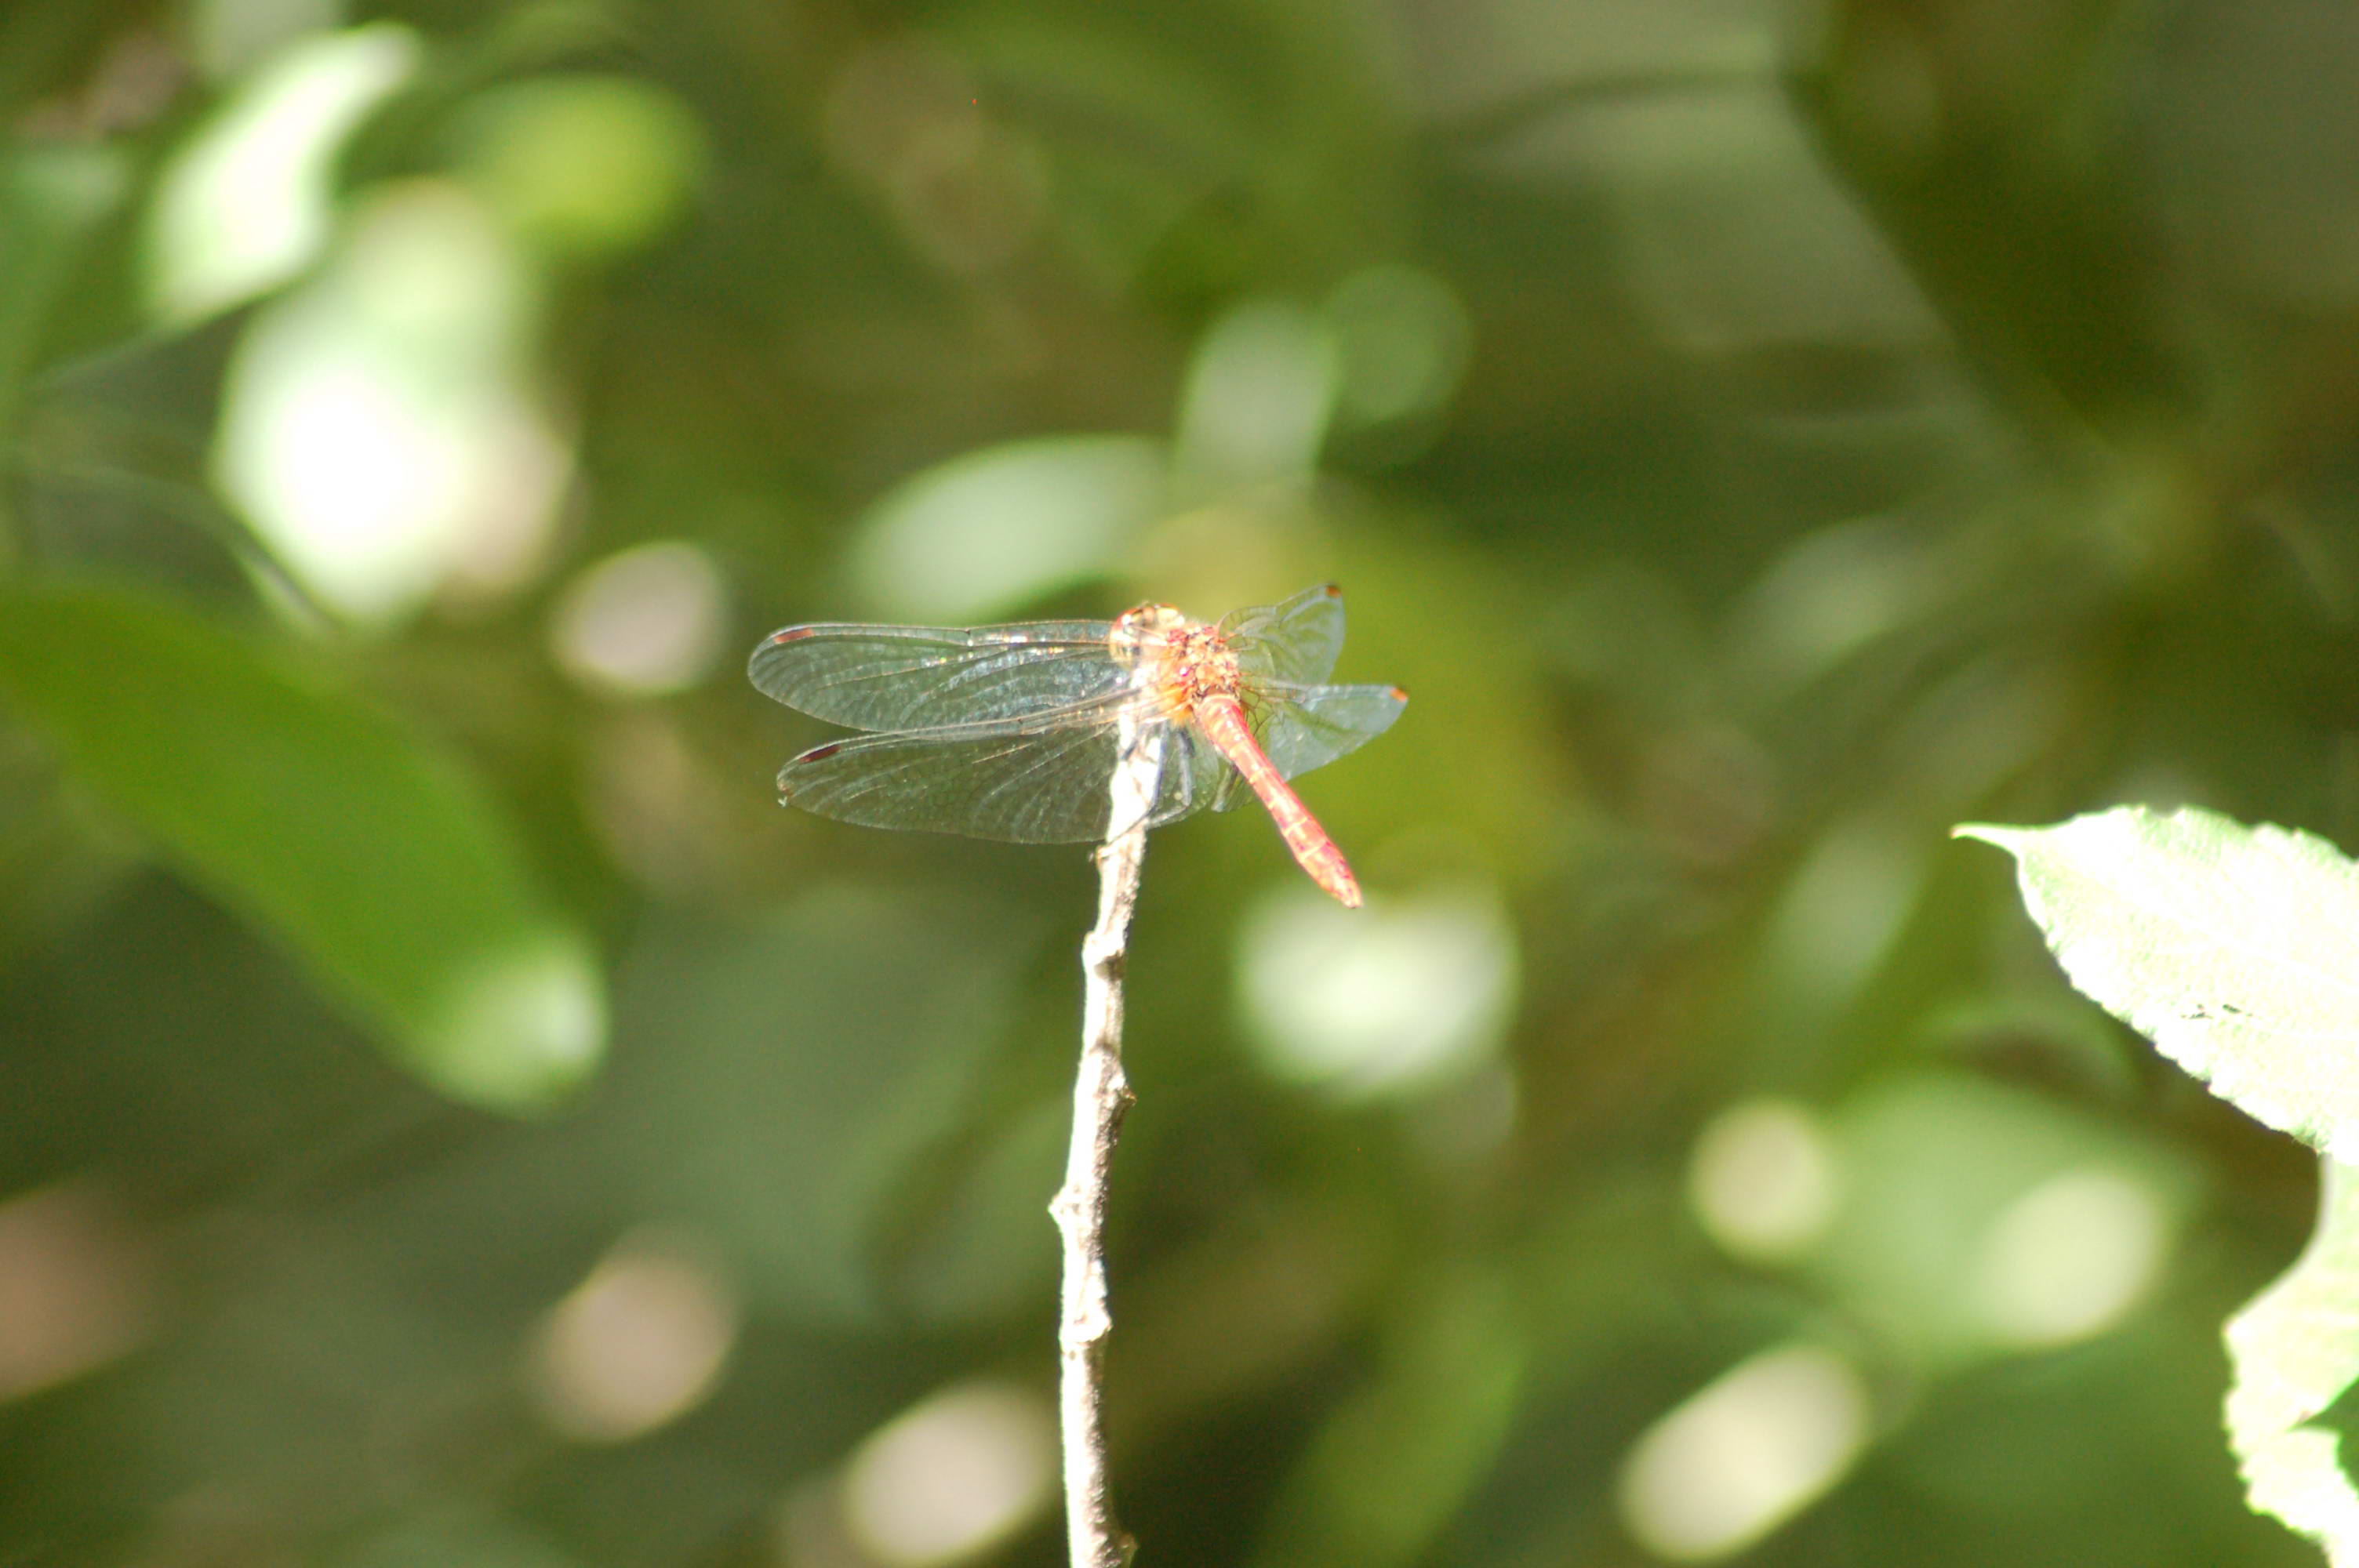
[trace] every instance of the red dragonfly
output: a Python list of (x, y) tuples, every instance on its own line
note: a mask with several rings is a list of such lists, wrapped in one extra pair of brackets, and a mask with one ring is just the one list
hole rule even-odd
[(1324, 684), (1339, 655), (1345, 625), (1340, 588), (1323, 584), (1275, 605), (1238, 611), (1215, 625), (1190, 620), (1169, 604), (1143, 603), (1113, 621), (1052, 621), (961, 629), (842, 623), (795, 626), (772, 633), (752, 654), (748, 676), (762, 693), (818, 719), (876, 733), (827, 742), (793, 758), (777, 775), (781, 801), (850, 823), (1024, 842), (1103, 842), (1112, 823), (1111, 785), (1125, 732), (1161, 742), (1147, 826), (1237, 805), (1247, 788), (1267, 807), (1292, 855), (1319, 885), (1349, 906), (1362, 900), (1343, 855), (1285, 781), (1350, 752), (1394, 723), (1408, 697), (1397, 686)]

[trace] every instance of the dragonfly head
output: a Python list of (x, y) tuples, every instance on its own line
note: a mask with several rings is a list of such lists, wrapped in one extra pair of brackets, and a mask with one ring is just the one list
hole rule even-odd
[(1169, 642), (1172, 636), (1189, 624), (1187, 618), (1172, 604), (1143, 603), (1123, 613), (1114, 623), (1110, 640), (1112, 654), (1124, 665), (1131, 665)]

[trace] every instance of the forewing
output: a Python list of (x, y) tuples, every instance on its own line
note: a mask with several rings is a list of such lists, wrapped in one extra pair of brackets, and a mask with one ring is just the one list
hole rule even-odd
[[(812, 749), (788, 762), (777, 776), (782, 801), (827, 816), (864, 826), (941, 832), (1017, 843), (1100, 842), (1106, 837), (1123, 696), (1032, 719), (857, 737)], [(1164, 809), (1172, 794), (1171, 771), (1188, 756), (1184, 745), (1168, 755), (1158, 783), (1155, 823), (1186, 812)]]
[(813, 717), (864, 730), (900, 730), (1020, 719), (1102, 698), (1126, 687), (1130, 673), (1110, 656), (1107, 624), (1095, 622), (1045, 622), (969, 629), (824, 623), (784, 629), (766, 639), (750, 657), (748, 677), (762, 693)]
[(1282, 776), (1289, 779), (1343, 756), (1391, 727), (1405, 708), (1408, 695), (1397, 687), (1368, 685), (1328, 685), (1271, 689), (1259, 730), (1263, 749)]
[(1344, 617), (1341, 588), (1332, 583), (1310, 588), (1276, 605), (1242, 610), (1223, 620), (1222, 629), (1247, 672), (1259, 679), (1310, 686), (1325, 681), (1334, 669), (1344, 638)]

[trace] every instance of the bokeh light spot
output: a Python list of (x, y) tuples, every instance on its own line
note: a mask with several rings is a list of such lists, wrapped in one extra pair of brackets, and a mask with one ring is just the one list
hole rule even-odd
[(457, 130), (466, 178), (488, 205), (529, 240), (555, 252), (595, 255), (620, 251), (656, 237), (679, 215), (701, 174), (705, 151), (699, 124), (676, 99), (654, 84), (625, 78), (582, 76), (534, 80), (505, 87), (473, 103)]
[(288, 569), (323, 604), (359, 622), (388, 621), (445, 587), (485, 594), (518, 585), (538, 568), (571, 459), (532, 394), (525, 348), (538, 305), (514, 250), (473, 198), (448, 182), (420, 181), (381, 194), (360, 219), (344, 252), (319, 280), (256, 318), (233, 365), (214, 462), (219, 480)]
[(1015, 602), (1114, 569), (1127, 546), (1162, 510), (1169, 492), (1166, 456), (1162, 444), (1141, 437), (1049, 438), (993, 448), (929, 470), (891, 492), (870, 512), (850, 563), (864, 600), (887, 614), (922, 621), (962, 621), (988, 616)]
[(1001, 1541), (1037, 1515), (1049, 1497), (1056, 1468), (1059, 1438), (1046, 1401), (1027, 1390), (997, 1383), (977, 1382), (948, 1389), (921, 1402), (873, 1434), (852, 1457), (842, 1480), (842, 1509), (848, 1532), (874, 1558), (899, 1568), (928, 1568), (973, 1556)]
[(1202, 501), (1230, 489), (1306, 478), (1316, 466), (1336, 396), (1338, 371), (1334, 341), (1325, 324), (1295, 305), (1263, 299), (1239, 306), (1216, 321), (1198, 345), (1181, 398), (1174, 467), (1190, 500)]
[(644, 545), (614, 554), (585, 569), (569, 585), (554, 613), (551, 633), (554, 657), (571, 675), (591, 687), (629, 696), (657, 695), (686, 688), (708, 675), (719, 654), (724, 633), (724, 592), (718, 572), (702, 548), (686, 542), (668, 541)]
[(533, 1346), (529, 1383), (539, 1411), (552, 1429), (582, 1442), (618, 1442), (638, 1437), (678, 1418), (703, 1400), (717, 1381), (736, 1337), (740, 1313), (734, 1292), (701, 1256), (672, 1242), (640, 1237), (625, 1241), (551, 1311)]
[(1421, 1090), (1477, 1065), (1494, 1054), (1516, 1003), (1519, 968), (1513, 931), (1495, 899), (1481, 891), (1438, 892), (1400, 900), (1373, 899), (1361, 910), (1347, 910), (1309, 889), (1288, 886), (1266, 898), (1242, 925), (1238, 959), (1239, 998), (1248, 1033), (1271, 1074), (1348, 1098)]
[(105, 1197), (87, 1183), (70, 1183), (39, 1189), (0, 1204), (0, 1401), (16, 1399), (92, 1370), (130, 1351), (146, 1336), (153, 1315), (151, 1261)]
[(1835, 1209), (1838, 1194), (1838, 1165), (1823, 1129), (1809, 1109), (1788, 1101), (1759, 1100), (1734, 1107), (1714, 1119), (1698, 1138), (1690, 1166), (1688, 1190), (1700, 1221), (1716, 1241), (1734, 1255), (1767, 1261), (1789, 1259), (1807, 1249), (1823, 1232)]
[(2025, 1346), (2056, 1346), (2088, 1337), (2116, 1323), (2157, 1281), (2167, 1252), (2169, 1228), (2164, 1205), (2149, 1186), (2119, 1171), (2084, 1166), (2060, 1173), (2028, 1190), (2002, 1211), (1984, 1236), (1977, 1292), (1988, 1322), (2000, 1338)]
[(425, 1066), (440, 1082), (495, 1103), (527, 1108), (544, 1103), (585, 1078), (603, 1057), (608, 1025), (603, 970), (594, 953), (570, 933), (553, 930), (487, 957), (449, 998), (446, 1024), (434, 1042), (435, 1059)]
[(1619, 1500), (1625, 1529), (1648, 1550), (1673, 1561), (1700, 1562), (1729, 1556), (1758, 1541), (1839, 1483), (1866, 1443), (1870, 1406), (1864, 1384), (1850, 1361), (1823, 1346), (1795, 1344), (1763, 1353), (1733, 1369), (1658, 1421), (1636, 1444), (1622, 1473)]

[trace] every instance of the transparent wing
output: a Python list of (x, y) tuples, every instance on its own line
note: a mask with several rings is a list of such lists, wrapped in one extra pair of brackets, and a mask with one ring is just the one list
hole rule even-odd
[(1330, 685), (1301, 687), (1275, 687), (1265, 689), (1266, 706), (1256, 727), (1265, 752), (1284, 777), (1290, 779), (1343, 756), (1391, 727), (1405, 708), (1408, 695), (1397, 687), (1368, 685)]
[(1341, 588), (1325, 583), (1305, 590), (1276, 605), (1245, 609), (1224, 618), (1220, 626), (1248, 674), (1265, 680), (1311, 686), (1325, 681), (1334, 669), (1344, 637), (1344, 617)]
[[(777, 780), (783, 802), (862, 826), (929, 831), (1027, 843), (1099, 842), (1107, 835), (1120, 717), (1131, 697), (1119, 694), (1084, 706), (1033, 718), (859, 737), (817, 747), (788, 762)], [(1162, 725), (1166, 748), (1149, 826), (1187, 815), (1205, 804), (1204, 770), (1194, 736)]]
[[(1231, 810), (1252, 796), (1252, 791), (1242, 775), (1222, 759), (1222, 776), (1213, 782), (1209, 793), (1211, 809), (1223, 813)], [(1212, 750), (1208, 743), (1204, 749), (1209, 752)]]
[(1159, 826), (1205, 809), (1226, 810), (1234, 803), (1232, 797), (1245, 787), (1243, 779), (1211, 742), (1191, 727), (1166, 729), (1166, 749), (1157, 805), (1149, 826)]
[(1010, 719), (1087, 704), (1125, 688), (1130, 673), (1110, 656), (1108, 623), (1098, 622), (1043, 622), (968, 629), (827, 623), (786, 628), (765, 639), (749, 659), (748, 677), (763, 694), (814, 717), (864, 730), (899, 730)]

